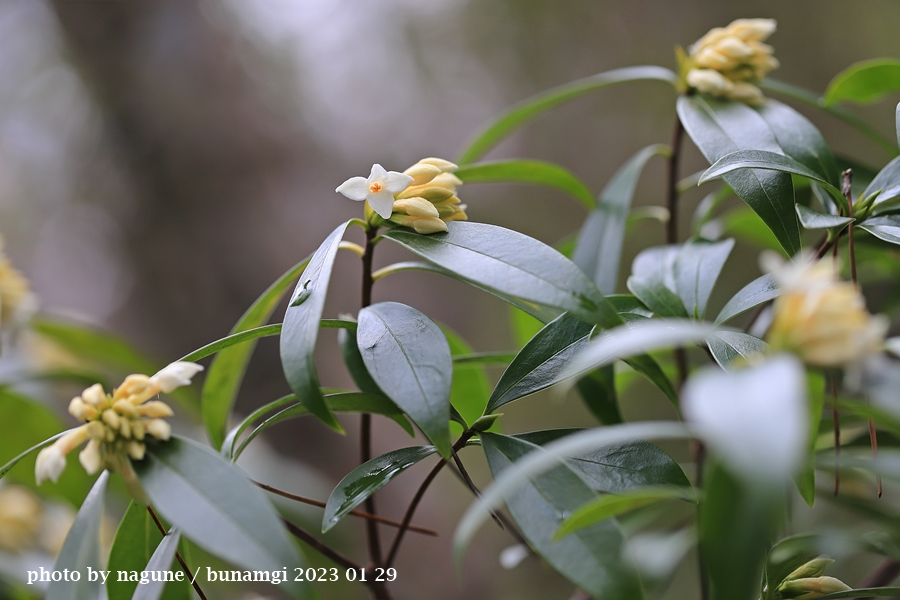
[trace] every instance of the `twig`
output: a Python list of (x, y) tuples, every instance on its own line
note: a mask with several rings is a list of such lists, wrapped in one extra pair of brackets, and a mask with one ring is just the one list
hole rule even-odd
[[(326, 508), (326, 503), (321, 501), (294, 494), (256, 481), (252, 481), (255, 485), (269, 492), (294, 501), (322, 508)], [(348, 514), (358, 517), (373, 520), (383, 524), (397, 528), (401, 526), (399, 522), (377, 515), (370, 514), (362, 511), (353, 510)], [(408, 530), (427, 535), (437, 537), (440, 535), (438, 531), (431, 529), (415, 525), (410, 525)]]
[[(847, 224), (849, 257), (851, 270), (851, 278), (855, 286), (858, 285), (853, 233), (854, 227), (853, 220)], [(848, 217), (854, 218), (853, 209), (852, 190), (851, 186), (852, 180), (852, 169), (846, 169), (842, 174), (843, 180), (842, 187), (842, 191), (848, 203)]]
[[(517, 542), (530, 548), (530, 546), (516, 526), (505, 514), (497, 510), (494, 514), (503, 526), (503, 529), (508, 532), (511, 536), (515, 538)], [(461, 481), (465, 484), (466, 483), (464, 478), (457, 468), (450, 468), (451, 472)]]
[[(887, 586), (897, 578), (900, 574), (900, 561), (889, 559), (884, 562), (857, 587), (867, 589)], [(848, 600), (867, 600), (864, 598), (854, 598)]]
[[(183, 557), (177, 549), (175, 555), (175, 556), (199, 597), (203, 600), (207, 600), (207, 599)], [(150, 505), (147, 505), (147, 510), (161, 533), (164, 536), (168, 535), (168, 532), (159, 519), (155, 512)]]
[[(460, 459), (456, 450), (452, 450), (452, 457), (460, 475), (465, 483), (477, 498), (481, 498), (481, 493), (480, 491), (472, 480)], [(503, 523), (495, 512), (491, 509), (490, 514), (493, 519), (501, 529), (505, 528)]]

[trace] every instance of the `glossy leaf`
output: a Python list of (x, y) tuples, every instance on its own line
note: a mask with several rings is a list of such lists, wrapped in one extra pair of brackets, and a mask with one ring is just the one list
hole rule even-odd
[(719, 365), (726, 370), (730, 368), (732, 362), (738, 359), (748, 359), (765, 355), (768, 350), (768, 345), (762, 340), (756, 337), (742, 332), (726, 331), (718, 331), (707, 339), (707, 344), (711, 353)]
[(843, 226), (855, 220), (854, 218), (818, 212), (799, 204), (796, 207), (797, 214), (801, 224), (805, 229), (828, 229), (838, 227), (843, 228)]
[(53, 566), (53, 570), (61, 572), (65, 570), (76, 571), (82, 575), (78, 582), (60, 580), (50, 583), (44, 600), (96, 600), (100, 589), (100, 581), (90, 582), (87, 576), (88, 567), (98, 572), (102, 565), (100, 555), (100, 528), (103, 515), (104, 497), (109, 477), (109, 471), (103, 471), (82, 504)]
[[(147, 570), (147, 565), (163, 538), (146, 507), (132, 500), (118, 528), (110, 552), (107, 569), (112, 573), (105, 583), (109, 600), (130, 600), (139, 586), (138, 582), (118, 579), (117, 571), (138, 571)], [(162, 597), (167, 600), (187, 600), (190, 596), (187, 582), (171, 582), (166, 588)], [(156, 570), (173, 570), (172, 563), (171, 557), (168, 564)]]
[(436, 452), (436, 448), (432, 446), (419, 446), (400, 449), (378, 456), (355, 468), (342, 479), (332, 492), (327, 501), (322, 523), (322, 533), (328, 531), (354, 509), (408, 468), (412, 466)]
[(555, 535), (556, 540), (584, 528), (636, 509), (666, 500), (675, 499), (690, 499), (690, 488), (684, 490), (668, 487), (666, 488), (648, 488), (636, 490), (617, 495), (609, 494), (600, 497), (582, 506), (564, 521)]
[(581, 79), (547, 90), (514, 105), (474, 136), (457, 158), (457, 163), (466, 164), (476, 161), (512, 132), (549, 109), (593, 91), (613, 84), (643, 80), (656, 80), (675, 84), (677, 77), (670, 70), (656, 66), (639, 66), (613, 70)]
[(558, 165), (542, 161), (517, 159), (469, 164), (462, 165), (454, 174), (465, 183), (527, 183), (544, 185), (562, 190), (581, 202), (589, 210), (595, 207), (596, 203), (592, 194), (585, 184), (567, 169)]
[(494, 389), (488, 401), (486, 412), (491, 413), (503, 405), (546, 388), (560, 381), (559, 376), (574, 355), (588, 342), (593, 326), (567, 313), (547, 325), (525, 345), (503, 374)]
[[(157, 512), (207, 552), (243, 568), (253, 570), (280, 570), (286, 565), (301, 567), (306, 565), (292, 543), (288, 538), (276, 512), (263, 493), (249, 482), (237, 469), (215, 452), (192, 441), (173, 436), (167, 443), (147, 444), (147, 454), (144, 460), (134, 463), (135, 472)], [(304, 585), (289, 580), (280, 585), (281, 589), (294, 597), (303, 598), (310, 597), (310, 590)]]
[[(170, 570), (181, 536), (180, 532), (173, 527), (161, 541), (143, 570), (149, 572), (166, 572)], [(166, 581), (153, 581), (149, 583), (140, 585), (133, 595), (132, 600), (158, 600), (162, 597), (167, 585)]]
[(702, 240), (695, 240), (684, 245), (676, 258), (674, 265), (674, 272), (676, 283), (676, 290), (690, 316), (697, 319), (705, 317), (706, 306), (715, 284), (734, 245), (733, 238), (719, 242), (712, 243)]
[[(213, 446), (220, 449), (224, 439), (229, 416), (255, 346), (255, 342), (223, 349), (210, 364), (205, 376), (201, 396), (203, 421)], [(305, 268), (309, 260), (309, 256), (292, 267), (277, 280), (249, 307), (231, 330), (231, 334), (236, 334), (262, 326), (267, 322), (284, 294), (293, 282)]]
[(900, 244), (900, 216), (896, 215), (885, 215), (887, 216), (876, 217), (868, 219), (857, 226), (858, 227), (870, 233), (874, 236), (884, 241), (894, 244)]
[(627, 285), (629, 291), (658, 316), (676, 318), (687, 318), (688, 314), (681, 300), (677, 294), (664, 285), (662, 280), (634, 275), (628, 278)]
[(776, 297), (781, 294), (772, 275), (767, 274), (755, 279), (740, 290), (729, 300), (720, 312), (715, 321), (716, 325), (722, 323), (744, 312)]
[(357, 334), (357, 344), (366, 368), (379, 388), (418, 425), (443, 456), (448, 457), (450, 453), (450, 440), (448, 427), (453, 364), (446, 337), (437, 325), (421, 312), (400, 303), (384, 302), (360, 310)]
[(179, 361), (191, 362), (195, 362), (235, 345), (265, 337), (280, 335), (282, 327), (281, 323), (262, 326), (232, 334), (202, 347), (190, 353), (179, 359)]
[[(696, 96), (680, 96), (677, 105), (679, 116), (687, 132), (710, 163), (714, 163), (726, 155), (741, 150), (760, 150), (785, 154), (765, 120), (753, 109), (739, 102), (730, 102), (707, 99)], [(727, 174), (723, 177), (729, 185), (762, 219), (771, 229), (788, 254), (792, 255), (801, 248), (799, 226), (794, 209), (794, 196), (790, 176), (782, 172), (754, 169), (743, 169)]]
[(321, 393), (315, 365), (314, 354), (321, 316), (323, 311), (334, 260), (342, 237), (350, 222), (337, 227), (323, 242), (310, 259), (295, 288), (285, 315), (280, 341), (280, 350), (282, 365), (289, 386), (311, 413), (336, 431), (343, 432), (343, 428), (328, 407)]
[(358, 346), (356, 332), (347, 330), (342, 330), (338, 332), (338, 342), (346, 365), (354, 382), (363, 393), (383, 395), (383, 393), (380, 389), (367, 370)]
[(629, 159), (615, 174), (600, 194), (599, 203), (586, 219), (577, 238), (572, 260), (586, 274), (591, 278), (604, 295), (615, 294), (618, 281), (618, 271), (621, 258), (627, 220), (635, 190), (642, 171), (647, 162), (654, 156), (669, 153), (669, 148), (664, 145), (653, 145), (641, 150)]
[[(573, 471), (563, 464), (555, 468), (528, 480), (520, 490), (504, 498), (510, 512), (529, 544), (559, 572), (593, 597), (627, 598), (636, 600), (645, 597), (634, 567), (622, 554), (623, 537), (613, 520), (595, 524), (554, 543), (553, 537), (565, 515), (594, 498), (594, 494)], [(481, 434), (482, 444), (492, 472), (496, 478), (522, 457), (535, 450), (537, 446), (512, 437), (493, 434)]]
[(576, 387), (585, 405), (596, 418), (605, 425), (609, 425), (624, 422), (619, 408), (616, 387), (616, 381), (614, 365), (608, 365), (590, 372), (578, 380)]
[(642, 302), (635, 296), (628, 294), (617, 294), (607, 296), (607, 299), (619, 313), (630, 313), (648, 317), (652, 317), (654, 313)]
[[(472, 348), (457, 333), (442, 324), (441, 328), (447, 339), (453, 362), (453, 369), (450, 401), (467, 423), (471, 424), (485, 413), (485, 407), (491, 392), (491, 387), (484, 368), (484, 364), (508, 364), (514, 355), (497, 353), (473, 354)], [(500, 358), (499, 363), (493, 362)]]
[(890, 210), (896, 207), (897, 202), (889, 202), (900, 197), (900, 156), (887, 164), (875, 177), (869, 184), (863, 192), (862, 197), (866, 198), (875, 193), (879, 192), (873, 204), (873, 212), (876, 214), (885, 210)]
[(900, 60), (889, 58), (877, 58), (856, 63), (836, 75), (829, 84), (823, 98), (825, 105), (829, 106), (842, 101), (849, 101), (864, 104), (874, 102), (886, 94), (900, 90)]

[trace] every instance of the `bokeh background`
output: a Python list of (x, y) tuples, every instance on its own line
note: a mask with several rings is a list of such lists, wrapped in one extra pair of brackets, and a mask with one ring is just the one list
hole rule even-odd
[[(690, 44), (710, 28), (740, 17), (772, 17), (779, 30), (770, 40), (782, 65), (772, 76), (821, 92), (836, 73), (857, 60), (900, 53), (900, 9), (895, 0), (688, 1), (468, 0), (6, 0), (0, 3), (0, 229), (13, 262), (31, 278), (44, 312), (71, 317), (117, 332), (164, 363), (225, 335), (247, 306), (282, 272), (312, 251), (339, 222), (358, 215), (361, 207), (332, 191), (349, 176), (366, 175), (374, 162), (399, 171), (425, 156), (452, 158), (479, 126), (503, 108), (545, 88), (616, 67), (654, 63), (674, 68), (674, 46)], [(597, 192), (625, 159), (645, 145), (668, 140), (674, 113), (674, 91), (649, 81), (612, 88), (588, 95), (539, 119), (495, 150), (489, 157), (536, 157), (565, 164)], [(431, 490), (415, 521), (437, 527), (444, 534), (437, 540), (410, 536), (399, 562), (398, 598), (567, 598), (572, 588), (535, 559), (510, 572), (499, 568), (498, 551), (513, 542), (500, 531), (484, 531), (472, 550), (461, 578), (452, 572), (449, 543), (454, 524), (472, 498), (449, 473)], [(456, 330), (479, 351), (513, 349), (506, 306), (459, 283), (424, 274), (403, 274), (376, 285), (375, 300), (403, 300)], [(516, 229), (552, 244), (578, 230), (584, 210), (562, 193), (524, 186), (472, 185), (460, 189), (471, 219)], [(278, 454), (306, 465), (303, 477), (282, 484), (296, 492), (322, 496), (355, 464), (354, 419), (346, 419), (351, 439), (343, 439), (310, 420), (283, 425), (266, 438)], [(543, 395), (508, 406), (506, 429), (576, 426), (592, 422), (576, 400)], [(237, 408), (243, 413), (284, 393), (276, 340), (261, 342)], [(879, 169), (890, 156), (835, 119), (802, 107), (837, 151)], [(358, 310), (359, 261), (341, 253), (326, 310), (331, 316)], [(384, 513), (398, 517), (423, 474), (410, 472), (377, 496)], [(332, 334), (322, 334), (319, 375), (325, 385), (348, 385)], [(636, 205), (662, 204), (662, 162), (651, 163), (638, 190)], [(642, 247), (663, 242), (662, 225), (650, 221), (633, 229), (627, 241), (626, 262)], [(721, 298), (758, 273), (753, 257), (731, 260)], [(893, 137), (894, 105), (888, 101), (858, 110), (885, 136)], [(393, 424), (378, 423), (376, 452), (410, 443)], [(349, 553), (362, 560), (358, 525), (347, 525), (334, 538)], [(683, 175), (703, 167), (703, 161), (688, 141)], [(486, 482), (485, 469), (476, 451), (468, 451), (478, 481)], [(684, 234), (699, 194), (688, 194), (683, 213)], [(378, 266), (404, 256), (379, 246)], [(657, 402), (648, 388), (639, 387), (635, 405)], [(671, 598), (692, 593), (676, 581)], [(362, 591), (350, 587), (339, 594), (347, 599)]]

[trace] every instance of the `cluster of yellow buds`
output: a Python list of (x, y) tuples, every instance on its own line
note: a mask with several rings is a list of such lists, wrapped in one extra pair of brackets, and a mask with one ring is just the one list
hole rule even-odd
[(802, 600), (818, 598), (833, 593), (848, 591), (852, 589), (840, 580), (836, 578), (823, 575), (826, 569), (834, 560), (824, 557), (819, 557), (802, 565), (789, 574), (777, 588), (781, 598)]
[(33, 313), (36, 307), (36, 299), (30, 288), (29, 282), (12, 264), (3, 252), (3, 240), (0, 236), (0, 325), (5, 326), (25, 320)]
[(426, 234), (447, 231), (446, 223), (455, 220), (466, 220), (465, 206), (456, 195), (456, 187), (463, 182), (452, 173), (458, 168), (456, 164), (434, 157), (422, 159), (403, 172), (414, 179), (402, 192), (395, 195), (390, 222), (413, 228), (417, 233)]
[(780, 66), (773, 54), (773, 48), (763, 42), (776, 30), (776, 22), (771, 19), (737, 19), (724, 28), (714, 28), (692, 45), (689, 54), (682, 67), (688, 85), (696, 90), (716, 96), (745, 102), (749, 104), (757, 104), (763, 101), (762, 93), (755, 83), (764, 78), (768, 72)]
[(147, 434), (159, 440), (168, 440), (171, 433), (170, 425), (162, 419), (173, 415), (171, 408), (162, 401), (147, 401), (160, 393), (169, 393), (182, 386), (189, 385), (192, 377), (204, 367), (190, 362), (174, 362), (153, 376), (131, 375), (111, 394), (107, 394), (100, 384), (94, 384), (70, 402), (69, 413), (86, 423), (68, 431), (38, 455), (35, 468), (36, 481), (39, 485), (45, 478), (56, 482), (65, 467), (67, 454), (84, 443), (88, 442), (79, 455), (79, 461), (90, 475), (104, 468), (123, 473), (131, 473), (128, 459), (143, 460), (146, 449), (144, 441)]
[(773, 320), (768, 333), (768, 341), (774, 351), (784, 350), (795, 353), (810, 365), (822, 367), (840, 367), (858, 363), (866, 358), (881, 351), (889, 324), (883, 315), (874, 316), (866, 310), (865, 301), (855, 284), (837, 279), (835, 263), (829, 260), (811, 261), (809, 256), (802, 256), (793, 264), (784, 264), (777, 255), (766, 253), (761, 258), (762, 268), (774, 275), (783, 293), (774, 301)]
[(32, 546), (35, 542), (41, 527), (41, 520), (43, 509), (41, 502), (37, 497), (25, 488), (17, 486), (5, 486), (0, 489), (0, 548), (7, 551), (16, 552)]

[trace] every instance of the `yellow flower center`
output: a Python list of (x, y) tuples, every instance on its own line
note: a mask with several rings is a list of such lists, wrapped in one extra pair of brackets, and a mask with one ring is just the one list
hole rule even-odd
[(369, 191), (372, 193), (376, 193), (380, 192), (383, 188), (383, 184), (379, 181), (375, 181), (369, 185)]

